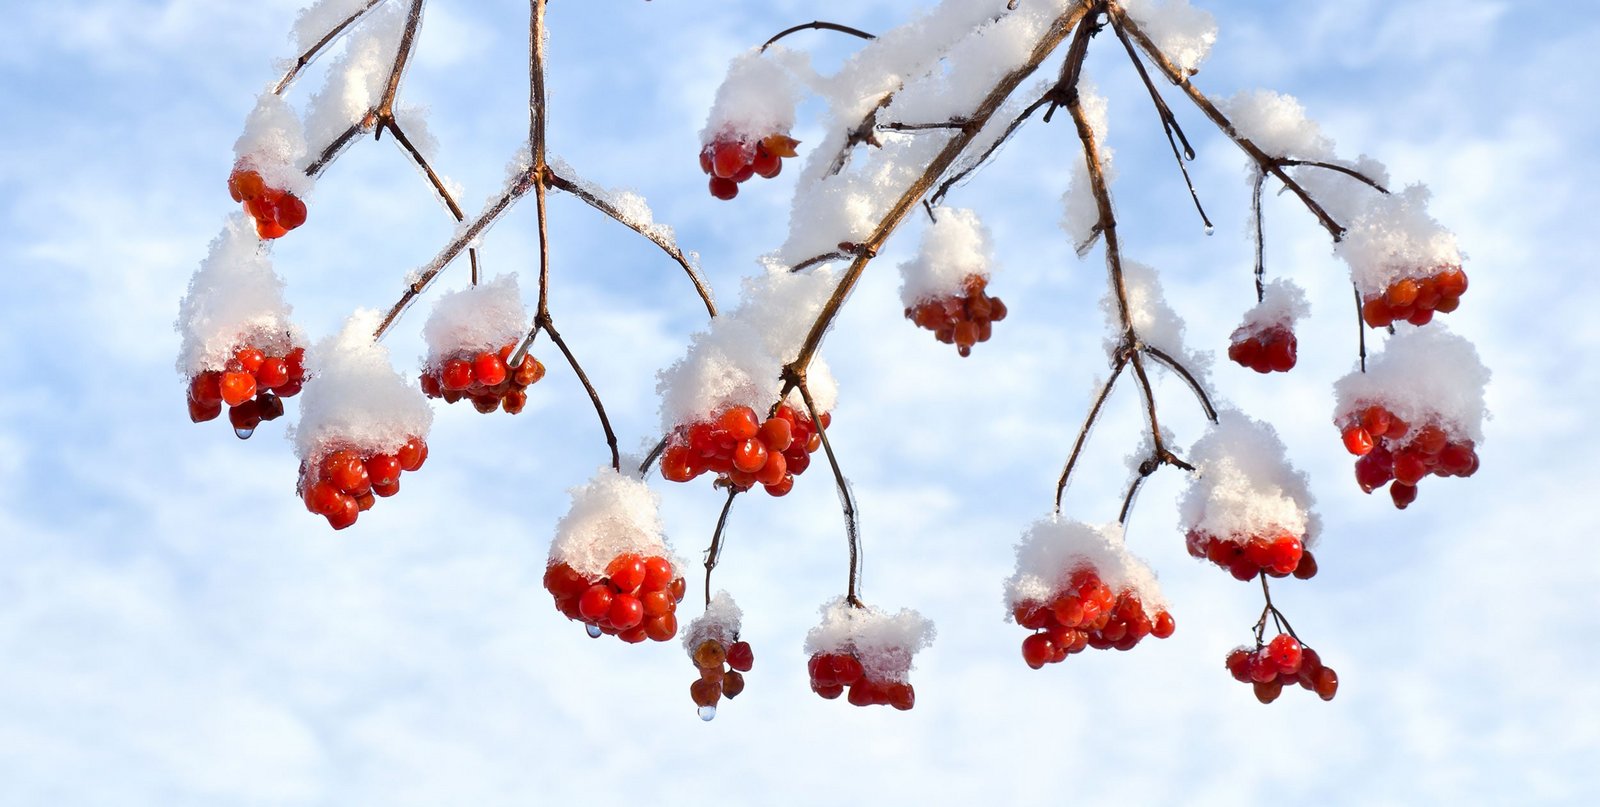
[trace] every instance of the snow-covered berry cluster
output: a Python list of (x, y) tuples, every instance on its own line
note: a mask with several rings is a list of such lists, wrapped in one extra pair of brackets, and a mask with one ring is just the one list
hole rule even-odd
[(738, 195), (738, 185), (754, 176), (773, 179), (782, 171), (782, 159), (795, 157), (798, 141), (780, 132), (760, 137), (748, 137), (729, 132), (720, 135), (704, 146), (698, 158), (703, 172), (710, 176), (709, 189), (714, 198), (730, 200)]
[(1316, 562), (1309, 548), (1319, 528), (1306, 478), (1288, 464), (1285, 447), (1270, 425), (1251, 419), (1235, 410), (1220, 410), (1217, 421), (1192, 447), (1189, 458), (1196, 468), (1179, 507), (1186, 527), (1186, 547), (1191, 556), (1217, 564), (1244, 582), (1260, 575), (1308, 579), (1316, 573)]
[(373, 337), (380, 318), (378, 311), (360, 310), (349, 319), (342, 331), (321, 341), (307, 353), (319, 371), (305, 382), (301, 405), (301, 421), (294, 433), (300, 464), (296, 491), (310, 512), (324, 516), (336, 530), (355, 524), (358, 514), (372, 507), (376, 497), (394, 496), (399, 490), (401, 473), (419, 469), (428, 456), (426, 438), (433, 416), (425, 398), (392, 368), (387, 350)]
[(753, 651), (749, 643), (739, 639), (741, 611), (726, 592), (721, 592), (708, 604), (704, 613), (685, 628), (684, 645), (699, 674), (690, 687), (690, 696), (703, 720), (713, 720), (719, 700), (723, 697), (733, 699), (743, 692), (745, 685), (744, 674), (752, 670), (754, 659)]
[(1227, 354), (1230, 360), (1259, 373), (1286, 372), (1295, 366), (1297, 359), (1297, 342), (1294, 330), (1295, 323), (1310, 311), (1303, 291), (1290, 280), (1280, 279), (1264, 285), (1261, 301), (1245, 314), (1243, 323), (1232, 333)]
[(441, 398), (450, 404), (468, 398), (479, 412), (488, 414), (502, 408), (509, 414), (519, 414), (527, 404), (527, 388), (544, 377), (546, 367), (527, 352), (514, 368), (510, 363), (528, 318), (514, 274), (503, 276), (440, 296), (422, 330), (429, 348), (420, 379), (421, 390), (430, 398)]
[(939, 342), (956, 345), (959, 355), (968, 356), (974, 344), (988, 341), (992, 333), (992, 323), (1003, 320), (1007, 313), (1006, 305), (997, 297), (988, 296), (985, 292), (986, 278), (978, 275), (968, 276), (962, 294), (924, 301), (905, 310), (905, 315), (919, 327), (933, 331)]
[(901, 296), (906, 316), (919, 327), (932, 331), (940, 342), (956, 345), (961, 356), (968, 356), (974, 343), (989, 341), (993, 323), (1005, 319), (1007, 308), (999, 298), (987, 295), (985, 291), (994, 268), (989, 234), (974, 211), (965, 209), (941, 209), (936, 220), (925, 231), (916, 256), (899, 266), (902, 277)]
[[(717, 474), (719, 482), (746, 491), (758, 483), (772, 496), (784, 496), (792, 489), (795, 477), (809, 468), (811, 454), (821, 447), (821, 438), (812, 421), (806, 414), (786, 405), (780, 405), (775, 414), (764, 421), (748, 406), (730, 407), (711, 419), (676, 429), (669, 440), (661, 461), (662, 475), (671, 482), (687, 482), (708, 471)], [(821, 426), (826, 429), (832, 421), (828, 412), (820, 414)]]
[(221, 370), (205, 370), (191, 377), (188, 398), (188, 410), (192, 421), (197, 423), (212, 420), (219, 416), (224, 405), (229, 408), (229, 420), (239, 438), (248, 438), (261, 422), (274, 420), (284, 413), (282, 399), (299, 393), (305, 380), (304, 349), (297, 346), (278, 355), (270, 355), (262, 347), (238, 347)]
[(1033, 632), (1022, 641), (1023, 660), (1034, 670), (1088, 648), (1130, 650), (1145, 637), (1168, 638), (1175, 630), (1175, 621), (1166, 608), (1149, 567), (1126, 551), (1119, 526), (1098, 527), (1054, 517), (1034, 524), (1018, 547), (1018, 569), (1006, 586), (1009, 615), (1020, 626)]
[(1376, 328), (1386, 327), (1397, 322), (1408, 322), (1414, 325), (1424, 325), (1431, 321), (1435, 313), (1447, 313), (1455, 311), (1468, 285), (1466, 275), (1460, 266), (1451, 265), (1437, 268), (1432, 273), (1418, 277), (1403, 277), (1394, 281), (1381, 291), (1363, 295), (1362, 316), (1367, 325)]
[(1443, 421), (1430, 422), (1419, 427), (1407, 423), (1380, 404), (1369, 404), (1346, 416), (1340, 429), (1345, 449), (1360, 458), (1355, 463), (1356, 480), (1363, 491), (1369, 493), (1393, 481), (1389, 491), (1396, 508), (1403, 509), (1416, 500), (1418, 483), (1427, 475), (1470, 477), (1480, 467), (1474, 440), (1448, 432)]
[(1418, 483), (1426, 476), (1470, 476), (1478, 470), (1484, 408), (1484, 389), (1489, 375), (1469, 342), (1437, 327), (1403, 330), (1389, 339), (1383, 352), (1370, 361), (1365, 372), (1355, 372), (1338, 381), (1334, 421), (1346, 449), (1358, 458), (1355, 464), (1356, 482), (1367, 494), (1390, 483), (1390, 499), (1402, 510), (1416, 500)]
[(686, 593), (686, 583), (663, 537), (656, 496), (642, 481), (622, 475), (609, 467), (603, 467), (591, 481), (572, 491), (573, 505), (557, 526), (544, 579), (544, 587), (553, 596), (556, 609), (571, 619), (584, 623), (590, 636), (613, 635), (628, 643), (671, 640), (678, 632), (676, 609)]
[(260, 172), (245, 163), (235, 165), (226, 183), (233, 201), (241, 202), (244, 210), (254, 220), (257, 233), (261, 239), (275, 239), (302, 225), (307, 217), (307, 208), (303, 201), (291, 191), (267, 185)]
[(468, 398), (480, 413), (490, 413), (502, 408), (509, 414), (518, 414), (525, 408), (527, 401), (527, 388), (544, 377), (546, 367), (530, 354), (525, 354), (514, 371), (507, 365), (513, 355), (515, 344), (505, 344), (496, 351), (462, 352), (445, 359), (442, 363), (425, 368), (420, 379), (421, 390), (430, 398), (441, 398), (450, 404)]
[(907, 680), (914, 654), (931, 643), (934, 631), (932, 623), (908, 608), (893, 616), (876, 608), (851, 604), (842, 598), (823, 605), (821, 623), (808, 633), (805, 648), (809, 657), (808, 670), (812, 690), (825, 699), (835, 699), (848, 692), (847, 701), (855, 706), (890, 705), (899, 710), (909, 710), (915, 705), (915, 689)]
[(309, 512), (324, 516), (335, 530), (344, 529), (354, 524), (360, 513), (372, 508), (376, 497), (393, 497), (399, 490), (401, 473), (419, 470), (428, 456), (427, 445), (420, 437), (411, 436), (394, 453), (376, 453), (347, 447), (331, 448), (320, 455), (303, 460), (300, 467), (297, 491)]
[(1264, 705), (1277, 699), (1286, 685), (1299, 684), (1302, 688), (1314, 691), (1325, 701), (1334, 699), (1338, 686), (1338, 677), (1335, 669), (1323, 665), (1316, 651), (1302, 644), (1291, 634), (1279, 634), (1265, 644), (1258, 643), (1254, 649), (1242, 646), (1231, 651), (1226, 658), (1226, 667), (1236, 680), (1253, 686), (1256, 698)]

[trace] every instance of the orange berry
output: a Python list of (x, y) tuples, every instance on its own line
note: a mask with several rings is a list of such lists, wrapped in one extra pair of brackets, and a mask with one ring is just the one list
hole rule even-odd
[(256, 395), (256, 379), (247, 372), (228, 372), (221, 375), (219, 389), (221, 400), (229, 406), (239, 406)]
[(720, 416), (717, 425), (735, 441), (748, 440), (757, 436), (760, 430), (760, 422), (753, 409), (747, 406), (737, 406), (729, 409)]

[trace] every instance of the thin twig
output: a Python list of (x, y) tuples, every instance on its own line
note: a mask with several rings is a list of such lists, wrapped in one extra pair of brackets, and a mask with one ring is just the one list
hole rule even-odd
[(321, 53), (326, 48), (360, 18), (383, 0), (368, 0), (362, 7), (347, 17), (335, 26), (309, 48), (298, 56), (295, 62), (280, 80), (272, 91), (274, 95), (282, 95), (302, 70), (317, 58)]
[(1073, 470), (1094, 424), (1097, 420), (1100, 412), (1112, 391), (1116, 381), (1127, 363), (1124, 355), (1120, 354), (1114, 364), (1112, 373), (1097, 396), (1082, 426), (1057, 483), (1055, 498), (1055, 513), (1060, 514), (1063, 496)]
[(878, 128), (886, 130), (902, 132), (910, 132), (936, 130), (961, 130), (970, 126), (970, 122), (965, 120), (951, 120), (942, 122), (916, 123), (891, 122), (878, 124)]
[(1214, 423), (1218, 420), (1217, 412), (1207, 393), (1198, 379), (1188, 368), (1174, 357), (1159, 348), (1146, 344), (1142, 349), (1146, 353), (1176, 373), (1185, 381), (1197, 398), (1208, 420)]
[(1365, 338), (1366, 325), (1363, 313), (1363, 303), (1359, 287), (1352, 281), (1352, 287), (1355, 301), (1358, 336), (1360, 371), (1365, 374), (1367, 365), (1367, 352)]
[(848, 34), (866, 40), (872, 40), (876, 38), (873, 34), (848, 26), (819, 20), (793, 26), (773, 36), (758, 48), (762, 53), (771, 45), (791, 34), (806, 30), (829, 30)]
[(1258, 170), (1253, 181), (1252, 196), (1252, 206), (1255, 242), (1255, 259), (1254, 276), (1258, 303), (1264, 301), (1265, 282), (1264, 251), (1264, 222), (1262, 197), (1266, 174)]
[(705, 604), (708, 608), (712, 600), (711, 590), (711, 576), (720, 559), (727, 522), (733, 501), (740, 491), (737, 487), (730, 487), (727, 498), (721, 510), (712, 538), (711, 543), (706, 551), (704, 563), (705, 572), (704, 589)]
[(701, 275), (678, 246), (658, 233), (640, 227), (608, 201), (598, 196), (581, 184), (562, 176), (553, 169), (546, 169), (546, 179), (551, 187), (572, 194), (610, 218), (638, 233), (656, 245), (685, 271), (710, 316), (715, 318), (718, 313), (710, 291)]
[(664, 436), (654, 446), (641, 463), (638, 470), (641, 477), (647, 475), (651, 467), (664, 451), (670, 438)]
[[(378, 129), (389, 128), (395, 140), (425, 174), (426, 179), (458, 223), (464, 220), (463, 212), (453, 195), (440, 177), (419, 149), (415, 147), (395, 118), (391, 117), (379, 123)], [(476, 247), (470, 247), (468, 251), (471, 268), (471, 283), (476, 286), (480, 281), (480, 272)]]
[(984, 164), (998, 149), (1002, 147), (1021, 126), (1028, 119), (1040, 108), (1051, 102), (1047, 94), (1031, 103), (1011, 121), (999, 137), (992, 143), (973, 161), (940, 183), (936, 190), (928, 198), (927, 203), (930, 207), (938, 205), (953, 186), (959, 183)]
[[(1139, 76), (1149, 93), (1156, 108), (1174, 157), (1181, 172), (1194, 204), (1208, 233), (1215, 228), (1207, 215), (1186, 166), (1186, 162), (1195, 159), (1195, 153), (1169, 106), (1165, 102), (1152, 80), (1124, 30), (1113, 19), (1113, 29), (1126, 51)], [(1180, 140), (1182, 144), (1181, 152), (1179, 146)]]
[(584, 388), (590, 399), (602, 428), (611, 457), (611, 464), (614, 470), (620, 471), (620, 457), (617, 438), (613, 430), (600, 396), (575, 356), (549, 318), (545, 317), (539, 321), (538, 328), (547, 333), (566, 359)]
[[(1142, 467), (1140, 472), (1135, 475), (1124, 497), (1118, 517), (1118, 524), (1125, 528), (1136, 495), (1145, 480), (1149, 477), (1150, 473), (1144, 473)], [(1151, 473), (1155, 470), (1152, 464)]]
[(1207, 96), (1191, 83), (1186, 72), (1172, 62), (1115, 0), (1107, 0), (1107, 5), (1116, 26), (1126, 30), (1150, 59), (1156, 64), (1172, 83), (1183, 89), (1193, 103), (1228, 137), (1246, 153), (1264, 171), (1273, 175), (1295, 194), (1336, 242), (1341, 240), (1346, 231), (1307, 190), (1285, 171), (1280, 160), (1267, 154), (1252, 141), (1240, 133), (1234, 125)]
[(861, 546), (857, 513), (848, 483), (842, 472), (822, 421), (821, 413), (815, 405), (802, 370), (796, 375), (788, 379), (788, 386), (798, 389), (806, 406), (808, 414), (820, 438), (822, 446), (835, 478), (845, 522), (849, 553), (849, 572), (846, 601), (856, 608), (864, 607), (864, 603), (859, 599)]
[(1343, 165), (1322, 161), (1279, 158), (1278, 164), (1288, 167), (1296, 167), (1300, 166), (1320, 168), (1344, 174), (1361, 182), (1386, 195), (1390, 194), (1389, 190), (1374, 179), (1361, 172)]

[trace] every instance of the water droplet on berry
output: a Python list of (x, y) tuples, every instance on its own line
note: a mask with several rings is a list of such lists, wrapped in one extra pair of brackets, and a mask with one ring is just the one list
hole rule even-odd
[(242, 440), (249, 439), (253, 434), (256, 428), (252, 427), (248, 428), (236, 427), (234, 430), (237, 437)]
[(1205, 225), (1204, 231), (1205, 235), (1210, 236), (1214, 235), (1215, 229), (1213, 225)]
[(715, 717), (717, 711), (715, 706), (703, 706), (698, 708), (697, 713), (701, 720), (709, 722)]
[(586, 623), (585, 627), (588, 635), (592, 638), (598, 638), (603, 634), (601, 629), (596, 623)]

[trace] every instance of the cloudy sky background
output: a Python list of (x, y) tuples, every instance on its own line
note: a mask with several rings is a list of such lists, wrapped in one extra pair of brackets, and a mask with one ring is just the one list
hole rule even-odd
[[(606, 456), (586, 398), (555, 360), (523, 415), (483, 417), (462, 406), (438, 409), (428, 467), (346, 533), (329, 532), (291, 496), (296, 464), (278, 422), (242, 443), (221, 423), (189, 424), (174, 363), (176, 302), (231, 206), (223, 186), (241, 121), (289, 45), (296, 0), (20, 0), (0, 28), (0, 317), (8, 344), (0, 363), (0, 804), (466, 804), (721, 800), (736, 803), (992, 801), (1574, 803), (1600, 798), (1600, 596), (1591, 411), (1596, 389), (1597, 122), (1590, 87), (1600, 31), (1594, 4), (1442, 0), (1212, 3), (1222, 35), (1196, 83), (1213, 95), (1262, 86), (1297, 95), (1345, 152), (1386, 160), (1397, 182), (1428, 181), (1436, 215), (1461, 235), (1473, 287), (1447, 325), (1474, 340), (1494, 373), (1482, 471), (1470, 480), (1427, 480), (1410, 511), (1359, 493), (1330, 419), (1330, 386), (1355, 360), (1346, 278), (1316, 223), (1289, 198), (1268, 203), (1269, 265), (1307, 286), (1315, 314), (1300, 330), (1301, 366), (1267, 379), (1225, 362), (1214, 373), (1222, 397), (1275, 424), (1312, 483), (1326, 527), (1318, 579), (1278, 588), (1280, 605), (1343, 681), (1332, 704), (1295, 689), (1265, 708), (1220, 665), (1259, 613), (1259, 592), (1185, 556), (1172, 502), (1182, 475), (1164, 470), (1139, 498), (1129, 544), (1157, 568), (1180, 627), (1174, 638), (1028, 671), (999, 600), (1017, 536), (1048, 509), (1054, 481), (1104, 366), (1100, 253), (1080, 262), (1055, 225), (1076, 140), (1067, 124), (1032, 125), (950, 203), (977, 208), (994, 230), (1001, 269), (991, 288), (1014, 312), (966, 361), (902, 320), (894, 267), (917, 243), (914, 221), (872, 267), (825, 346), (843, 388), (832, 434), (861, 503), (869, 602), (919, 608), (941, 631), (918, 661), (916, 710), (858, 709), (808, 693), (800, 644), (821, 603), (842, 589), (845, 559), (839, 508), (820, 466), (784, 500), (740, 499), (717, 583), (740, 599), (757, 659), (746, 694), (702, 725), (686, 695), (694, 671), (679, 646), (593, 641), (554, 612), (539, 584), (549, 537), (567, 496)], [(728, 57), (790, 24), (819, 17), (884, 31), (925, 2), (725, 3), (558, 2), (551, 10), (551, 148), (595, 183), (638, 189), (702, 260), (725, 305), (757, 256), (781, 242), (793, 173), (750, 184), (732, 205), (709, 198), (695, 161), (698, 129)], [(1196, 347), (1220, 350), (1251, 297), (1244, 158), (1169, 91), (1201, 158), (1190, 167), (1219, 229), (1203, 235), (1144, 94), (1112, 39), (1095, 42), (1089, 73), (1112, 100), (1118, 207), (1128, 254), (1158, 266)], [(680, 273), (646, 243), (567, 198), (553, 206), (554, 314), (605, 397), (626, 450), (638, 449), (656, 430), (654, 379), (704, 318)], [(308, 224), (273, 248), (301, 324), (320, 338), (358, 306), (387, 306), (452, 225), (395, 147), (366, 141), (347, 152), (318, 185)], [(469, 211), (496, 186), (525, 129), (525, 8), (514, 1), (434, 2), (401, 99), (428, 106), (442, 171), (461, 183)], [(1067, 501), (1074, 517), (1113, 519), (1141, 419), (1131, 385), (1116, 396)], [(694, 559), (709, 537), (721, 498), (706, 485), (657, 484), (677, 550)], [(484, 250), (488, 271), (533, 271), (532, 204), (496, 227)], [(1203, 425), (1182, 387), (1161, 384), (1162, 412), (1187, 446)], [(419, 306), (389, 342), (402, 369), (421, 355)], [(813, 33), (795, 39), (827, 68), (854, 44)], [(818, 140), (813, 106), (796, 136)]]

